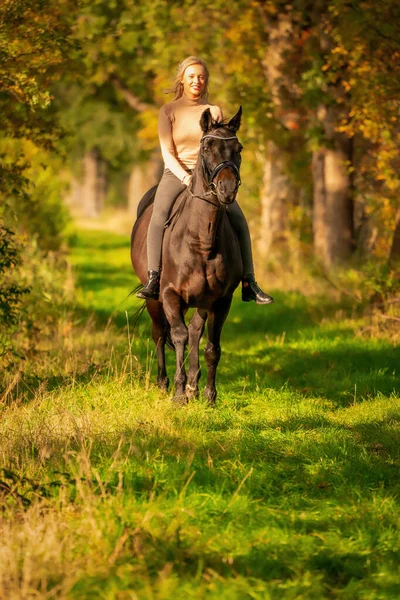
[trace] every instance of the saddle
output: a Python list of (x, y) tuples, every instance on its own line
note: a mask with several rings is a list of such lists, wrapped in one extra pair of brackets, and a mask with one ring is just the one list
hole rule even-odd
[[(137, 211), (137, 219), (139, 219), (149, 206), (153, 204), (158, 185), (158, 184), (149, 189), (142, 198), (138, 206)], [(169, 227), (172, 222), (179, 217), (185, 203), (185, 195), (181, 199), (182, 194), (179, 194), (172, 204), (170, 215), (166, 222), (164, 226), (165, 229)], [(177, 200), (181, 198), (178, 204), (177, 205)]]

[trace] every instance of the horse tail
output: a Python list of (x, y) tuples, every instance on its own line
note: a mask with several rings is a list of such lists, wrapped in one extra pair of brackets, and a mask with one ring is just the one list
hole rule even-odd
[[(133, 314), (132, 327), (132, 328), (134, 332), (139, 323), (141, 317), (146, 307), (146, 303), (142, 302), (138, 309), (137, 308)], [(141, 289), (143, 288), (143, 284), (139, 283), (128, 295), (128, 297), (129, 297), (135, 294)]]
[[(137, 310), (133, 314), (132, 327), (132, 331), (135, 331), (139, 323), (140, 319), (146, 308), (146, 303), (147, 302), (143, 301)], [(164, 314), (165, 334), (165, 344), (172, 350), (176, 350), (172, 340), (171, 335), (171, 331), (170, 326)], [(144, 287), (141, 283), (136, 286), (133, 289), (128, 295), (129, 297), (135, 294)]]

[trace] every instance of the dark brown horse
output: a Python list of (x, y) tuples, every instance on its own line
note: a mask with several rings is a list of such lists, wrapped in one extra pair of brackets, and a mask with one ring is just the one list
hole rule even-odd
[[(152, 319), (152, 336), (156, 347), (158, 363), (158, 386), (166, 391), (169, 383), (165, 366), (165, 344), (170, 337), (176, 352), (175, 395), (173, 399), (182, 403), (198, 395), (198, 382), (200, 377), (199, 354), (199, 343), (207, 319), (208, 340), (204, 352), (208, 373), (205, 395), (209, 403), (214, 403), (217, 395), (215, 384), (216, 372), (221, 353), (220, 338), (222, 329), (230, 308), (233, 292), (241, 280), (243, 268), (238, 240), (227, 215), (227, 208), (235, 200), (240, 180), (240, 154), (242, 147), (236, 136), (241, 118), (241, 107), (237, 114), (227, 123), (214, 122), (209, 108), (202, 114), (200, 124), (203, 132), (198, 160), (189, 186), (176, 200), (166, 227), (163, 243), (159, 300), (146, 300), (147, 309)], [(133, 229), (131, 239), (131, 257), (133, 268), (141, 281), (145, 283), (147, 272), (147, 259), (146, 246), (147, 232), (153, 208), (154, 188), (143, 197), (138, 209), (138, 217)], [(184, 317), (189, 306), (197, 308), (187, 328)], [(189, 366), (187, 377), (184, 362), (187, 342), (189, 342)]]

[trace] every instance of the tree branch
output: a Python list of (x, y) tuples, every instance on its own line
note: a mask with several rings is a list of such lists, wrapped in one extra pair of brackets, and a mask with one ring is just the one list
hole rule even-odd
[(111, 76), (110, 80), (114, 87), (119, 91), (130, 107), (139, 112), (143, 112), (152, 108), (154, 108), (154, 105), (142, 101), (129, 90), (120, 80), (117, 76)]
[(385, 319), (392, 320), (399, 322), (400, 322), (400, 318), (395, 316), (388, 315), (380, 313), (380, 314), (378, 315), (380, 319), (381, 318)]

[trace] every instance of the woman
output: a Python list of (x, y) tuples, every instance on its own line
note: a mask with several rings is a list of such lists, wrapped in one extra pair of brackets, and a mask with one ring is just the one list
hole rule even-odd
[[(214, 120), (219, 121), (223, 119), (222, 111), (218, 106), (209, 104), (207, 100), (209, 72), (207, 66), (201, 59), (191, 56), (181, 62), (172, 90), (175, 94), (174, 100), (161, 108), (159, 114), (159, 137), (161, 150), (165, 165), (165, 170), (156, 192), (152, 216), (149, 226), (147, 241), (148, 279), (142, 290), (136, 296), (143, 299), (158, 298), (160, 275), (161, 254), (164, 225), (167, 220), (173, 202), (182, 191), (189, 185), (192, 171), (196, 165), (202, 134), (200, 126), (200, 118), (205, 109), (210, 109)], [(242, 300), (246, 302), (253, 300), (258, 304), (270, 304), (274, 299), (262, 291), (255, 281), (250, 236), (246, 220), (237, 202), (235, 200), (228, 210), (229, 219), (238, 237), (243, 261)]]

